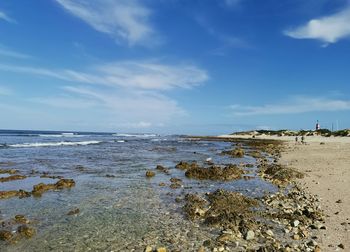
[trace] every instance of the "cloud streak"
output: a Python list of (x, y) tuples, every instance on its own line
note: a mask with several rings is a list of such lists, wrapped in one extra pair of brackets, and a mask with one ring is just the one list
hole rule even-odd
[(12, 58), (21, 59), (27, 59), (31, 58), (31, 56), (21, 53), (17, 52), (5, 47), (0, 44), (0, 56), (8, 57)]
[(230, 106), (230, 109), (235, 116), (242, 116), (265, 115), (275, 115), (296, 114), (312, 112), (324, 112), (345, 111), (350, 110), (350, 100), (346, 100), (332, 99), (321, 97), (309, 97), (301, 96), (299, 97), (295, 97), (289, 100), (288, 102), (279, 104), (269, 104), (258, 106), (250, 106), (234, 105)]
[(54, 0), (59, 4), (68, 12), (84, 21), (94, 29), (100, 32), (107, 34), (121, 43), (126, 41), (129, 46), (132, 46), (138, 44), (149, 46), (157, 43), (155, 37), (156, 33), (149, 21), (152, 12), (137, 0), (120, 0), (116, 1), (112, 0), (96, 0), (92, 1), (86, 0)]
[(323, 42), (327, 45), (331, 43), (335, 43), (342, 39), (350, 37), (350, 7), (349, 7), (335, 14), (323, 17), (317, 19), (313, 19), (304, 25), (297, 27), (293, 29), (285, 30), (284, 33), (287, 36), (297, 39), (314, 39), (319, 40)]
[(0, 10), (0, 21), (1, 19), (10, 23), (16, 23), (16, 21), (10, 17), (4, 12)]
[(61, 70), (55, 70), (40, 68), (21, 66), (17, 66), (0, 64), (0, 70), (21, 73), (39, 75), (47, 77), (51, 77), (67, 81), (91, 84), (97, 84), (115, 87), (120, 87), (128, 89), (161, 90), (167, 90), (175, 88), (190, 88), (199, 84), (205, 81), (209, 78), (205, 70), (203, 70), (192, 64), (181, 64), (177, 65), (165, 64), (143, 61), (122, 61), (120, 62), (115, 62), (93, 67), (89, 72), (79, 71), (69, 69)]

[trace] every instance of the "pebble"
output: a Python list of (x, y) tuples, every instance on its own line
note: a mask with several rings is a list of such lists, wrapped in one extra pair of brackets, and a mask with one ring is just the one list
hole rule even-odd
[(300, 224), (299, 220), (294, 220), (292, 223), (293, 228), (294, 227), (296, 227)]
[(295, 234), (291, 237), (295, 240), (300, 240), (300, 236), (297, 234)]
[(150, 246), (146, 246), (145, 250), (143, 251), (146, 252), (152, 252), (153, 250), (154, 249)]
[(249, 230), (246, 235), (245, 238), (246, 240), (250, 240), (254, 239), (255, 235), (254, 231), (250, 230)]

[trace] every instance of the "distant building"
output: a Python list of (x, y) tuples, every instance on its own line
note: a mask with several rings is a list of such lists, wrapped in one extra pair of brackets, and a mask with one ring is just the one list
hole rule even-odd
[(320, 130), (320, 125), (318, 119), (317, 121), (315, 129), (317, 130)]

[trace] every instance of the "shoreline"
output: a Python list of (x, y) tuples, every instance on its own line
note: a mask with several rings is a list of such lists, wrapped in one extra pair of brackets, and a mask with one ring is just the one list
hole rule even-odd
[[(288, 167), (293, 168), (305, 174), (304, 178), (297, 180), (297, 183), (303, 186), (303, 188), (319, 198), (321, 206), (325, 214), (325, 220), (326, 230), (320, 230), (320, 236), (318, 240), (323, 251), (335, 251), (348, 250), (350, 247), (350, 171), (350, 137), (334, 137), (308, 136), (305, 140), (306, 144), (295, 143), (295, 136), (268, 136), (261, 135), (255, 137), (256, 139), (275, 140), (281, 140), (285, 142), (286, 146), (282, 153), (279, 163)], [(223, 135), (218, 138), (237, 139), (252, 139), (251, 135)]]

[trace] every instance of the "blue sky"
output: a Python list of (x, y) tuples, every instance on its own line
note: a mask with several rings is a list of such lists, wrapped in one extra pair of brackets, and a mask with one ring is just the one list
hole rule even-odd
[(102, 0), (1, 0), (0, 8), (0, 129), (32, 129), (137, 132), (206, 134), (227, 133), (240, 130), (269, 128), (274, 129), (287, 128), (292, 129), (313, 128), (316, 120), (320, 120), (321, 126), (330, 128), (333, 123), (341, 128), (350, 128), (350, 2), (345, 0)]

